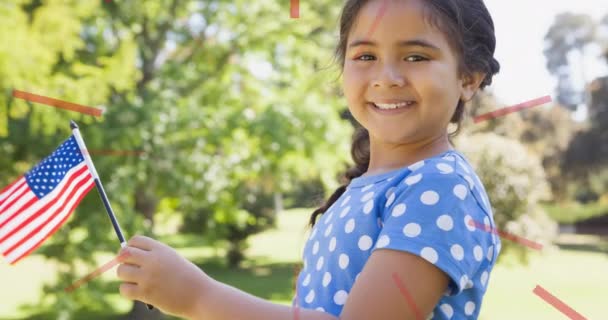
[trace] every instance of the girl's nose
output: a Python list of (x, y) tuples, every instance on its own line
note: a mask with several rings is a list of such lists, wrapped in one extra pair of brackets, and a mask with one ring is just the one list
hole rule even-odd
[(407, 82), (406, 78), (398, 68), (394, 66), (390, 65), (384, 65), (376, 77), (372, 80), (372, 86), (376, 88), (382, 88), (403, 87)]

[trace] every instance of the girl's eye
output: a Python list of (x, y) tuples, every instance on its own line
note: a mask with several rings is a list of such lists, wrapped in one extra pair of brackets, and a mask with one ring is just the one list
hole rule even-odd
[[(430, 60), (422, 56), (418, 55), (412, 55), (405, 58), (405, 60), (409, 62), (417, 62), (425, 61)], [(376, 58), (372, 55), (368, 54), (363, 54), (354, 59), (356, 60), (361, 61), (370, 61), (375, 59)]]
[(428, 60), (428, 59), (422, 56), (418, 55), (413, 55), (409, 56), (405, 59), (409, 62), (417, 62), (424, 61)]
[[(354, 60), (365, 61), (369, 61), (373, 59), (374, 57), (371, 55), (367, 54), (363, 54), (361, 55)], [(368, 57), (369, 58), (364, 58), (364, 57)]]

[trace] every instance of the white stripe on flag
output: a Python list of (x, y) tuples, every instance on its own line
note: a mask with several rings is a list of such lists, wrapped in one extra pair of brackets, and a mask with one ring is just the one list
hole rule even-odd
[[(56, 195), (50, 196), (50, 194), (37, 201), (36, 205), (29, 208), (22, 212), (19, 216), (12, 220), (0, 230), (0, 239), (7, 235), (39, 210), (35, 210), (43, 207), (50, 202), (57, 199), (54, 204), (43, 213), (0, 244), (0, 252), (4, 252), (23, 239), (33, 230), (45, 222), (59, 210), (76, 187), (78, 183), (90, 176), (88, 170), (84, 170), (79, 176), (74, 176), (76, 169), (85, 165), (84, 162), (82, 165), (72, 168), (52, 193), (55, 192), (60, 192), (64, 189), (66, 189), (58, 200)], [(67, 183), (71, 184), (64, 186)]]
[[(0, 226), (8, 219), (18, 212), (27, 209), (25, 206), (31, 200), (36, 198), (35, 194), (30, 191), (25, 194), (16, 202), (11, 206), (6, 209), (3, 213), (4, 217), (0, 217)], [(5, 225), (9, 227), (14, 220), (20, 218), (19, 215)], [(1, 230), (5, 227), (0, 227), (0, 238), (2, 238), (2, 232)], [(39, 201), (37, 201), (34, 204), (35, 207)]]
[[(2, 212), (7, 208), (10, 203), (18, 197), (26, 190), (27, 190), (28, 186), (25, 182), (11, 195), (9, 196), (5, 202), (5, 203), (0, 206), (0, 212)], [(1, 217), (0, 215), (0, 219), (3, 219), (4, 215), (2, 215)], [(3, 221), (1, 220), (0, 220), (1, 223)]]
[(0, 204), (2, 204), (2, 202), (18, 188), (24, 183), (26, 182), (25, 178), (23, 177), (22, 176), (19, 180), (12, 185), (11, 184), (10, 188), (0, 194)]
[[(9, 254), (5, 258), (8, 263), (11, 263), (19, 259), (22, 255), (26, 253), (42, 240), (46, 238), (55, 227), (62, 222), (64, 218), (70, 214), (82, 194), (88, 192), (89, 188), (95, 183), (91, 178), (86, 184), (84, 184), (63, 208), (59, 214), (48, 223), (38, 232), (21, 245), (14, 250)], [(85, 173), (89, 174), (88, 169)]]

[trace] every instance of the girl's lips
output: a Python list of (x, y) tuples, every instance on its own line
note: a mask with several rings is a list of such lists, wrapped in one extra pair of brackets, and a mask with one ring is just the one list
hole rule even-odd
[(381, 109), (377, 107), (374, 103), (368, 103), (366, 104), (376, 112), (381, 114), (390, 115), (397, 114), (409, 111), (411, 109), (417, 105), (416, 101), (412, 104), (407, 106), (401, 107), (394, 109)]

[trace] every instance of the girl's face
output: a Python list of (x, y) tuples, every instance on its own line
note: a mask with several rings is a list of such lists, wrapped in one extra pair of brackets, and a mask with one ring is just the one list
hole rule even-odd
[[(447, 126), (456, 108), (459, 99), (470, 100), (476, 88), (458, 74), (458, 57), (449, 45), (445, 35), (426, 21), (421, 0), (372, 0), (362, 8), (348, 36), (343, 75), (344, 92), (350, 111), (356, 120), (369, 131), (372, 144), (377, 143), (385, 143), (398, 145), (424, 143), (447, 135)], [(368, 34), (377, 19), (371, 38)], [(378, 14), (384, 5), (383, 14)]]

